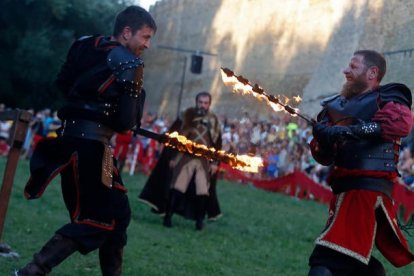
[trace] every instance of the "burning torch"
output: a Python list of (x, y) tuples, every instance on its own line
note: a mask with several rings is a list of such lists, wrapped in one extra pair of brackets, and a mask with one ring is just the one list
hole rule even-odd
[[(303, 119), (312, 125), (316, 122), (312, 119), (311, 119), (300, 113), (298, 109), (291, 106), (283, 102), (281, 98), (269, 94), (264, 91), (264, 89), (257, 84), (252, 85), (249, 80), (240, 75), (240, 76), (235, 75), (233, 71), (227, 68), (221, 68), (222, 77), (223, 81), (226, 86), (232, 86), (233, 91), (237, 92), (241, 92), (244, 94), (250, 94), (254, 96), (259, 99), (265, 99), (274, 110), (277, 111), (284, 110), (293, 116), (297, 116)], [(294, 98), (299, 101), (300, 97), (299, 96)]]
[(258, 172), (259, 167), (263, 166), (262, 158), (258, 157), (254, 157), (246, 155), (239, 155), (228, 153), (222, 150), (217, 150), (211, 147), (210, 148), (202, 144), (198, 144), (188, 139), (184, 136), (180, 135), (177, 132), (162, 134), (155, 133), (141, 128), (135, 131), (137, 134), (156, 140), (161, 143), (168, 147), (173, 148), (181, 152), (184, 152), (196, 156), (203, 157), (209, 160), (214, 160), (221, 161), (230, 165), (230, 166), (239, 170), (250, 172)]

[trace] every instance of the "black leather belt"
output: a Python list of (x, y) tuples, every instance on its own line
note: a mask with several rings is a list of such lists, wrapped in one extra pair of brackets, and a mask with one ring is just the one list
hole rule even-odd
[(100, 141), (105, 144), (108, 144), (110, 140), (114, 133), (112, 129), (100, 123), (92, 121), (80, 119), (72, 119), (63, 121), (63, 127), (61, 133), (62, 136), (68, 136), (87, 139), (95, 140)]
[(333, 180), (330, 184), (334, 194), (338, 194), (344, 192), (357, 189), (374, 191), (381, 192), (385, 194), (391, 198), (392, 194), (393, 186), (393, 182), (387, 179), (382, 178), (364, 177), (344, 177), (346, 178), (337, 179)]

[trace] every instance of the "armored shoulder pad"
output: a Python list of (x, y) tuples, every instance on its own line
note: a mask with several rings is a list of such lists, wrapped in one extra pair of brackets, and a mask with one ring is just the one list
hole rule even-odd
[(121, 84), (124, 89), (124, 92), (132, 96), (137, 97), (140, 93), (142, 88), (143, 82), (143, 69), (144, 65), (143, 61), (139, 58), (133, 55), (128, 49), (123, 46), (119, 46), (112, 49), (108, 55), (107, 62), (108, 66), (112, 71), (115, 76), (117, 81)]
[(323, 99), (320, 103), (320, 105), (324, 107), (325, 106), (330, 102), (334, 100), (340, 96), (339, 93), (338, 95), (334, 95)]
[(402, 104), (403, 104), (411, 108), (412, 102), (412, 97), (410, 89), (405, 85), (400, 83), (390, 83), (380, 87), (380, 98), (382, 103), (392, 102), (396, 102)]
[(339, 97), (340, 97), (339, 93), (338, 95), (334, 95), (323, 99), (320, 103), (320, 104), (323, 108), (317, 115), (316, 117), (318, 122), (319, 122), (323, 121), (327, 119), (327, 104), (333, 101)]

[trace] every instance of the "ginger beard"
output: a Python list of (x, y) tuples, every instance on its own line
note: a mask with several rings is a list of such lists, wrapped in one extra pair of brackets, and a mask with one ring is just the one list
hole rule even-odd
[(343, 86), (340, 94), (347, 99), (352, 98), (352, 97), (360, 94), (365, 91), (368, 87), (368, 84), (365, 78), (365, 75), (367, 71), (366, 69), (364, 72), (359, 75), (354, 79), (350, 81), (347, 81)]

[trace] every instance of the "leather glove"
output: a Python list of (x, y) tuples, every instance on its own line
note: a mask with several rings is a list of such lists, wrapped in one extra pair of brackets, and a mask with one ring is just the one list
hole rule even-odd
[(337, 125), (333, 126), (329, 126), (324, 123), (316, 123), (313, 127), (313, 128), (312, 132), (314, 137), (319, 143), (322, 147), (331, 147), (336, 143), (343, 140), (348, 137), (354, 137), (354, 136), (351, 129), (347, 126), (343, 126)]

